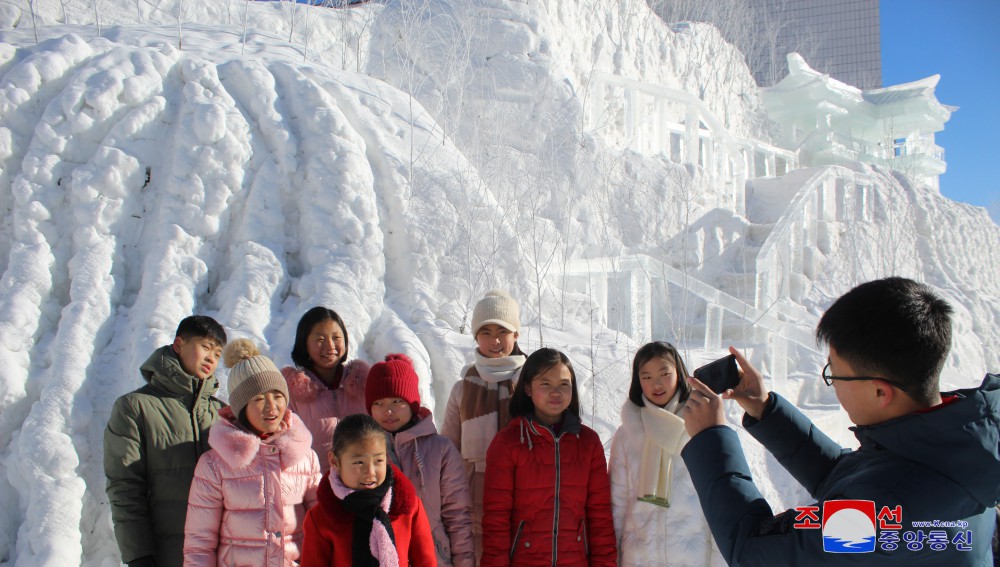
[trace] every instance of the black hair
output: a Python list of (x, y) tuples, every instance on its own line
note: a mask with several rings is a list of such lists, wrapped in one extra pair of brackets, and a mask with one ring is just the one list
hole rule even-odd
[(828, 344), (858, 373), (880, 376), (907, 386), (904, 391), (915, 401), (922, 404), (931, 404), (939, 392), (939, 377), (951, 345), (952, 336), (951, 321), (952, 308), (926, 285), (902, 277), (892, 277), (861, 284), (837, 299), (821, 318), (815, 334), (820, 344)]
[(214, 342), (220, 347), (224, 347), (227, 342), (227, 336), (225, 331), (221, 324), (211, 317), (203, 315), (193, 315), (183, 319), (179, 324), (175, 333), (175, 337), (179, 337), (186, 341), (195, 338), (206, 338)]
[(247, 409), (245, 406), (240, 412), (238, 416), (238, 422), (244, 429), (257, 435), (261, 434), (250, 422), (247, 416)]
[(677, 388), (680, 392), (680, 403), (686, 402), (691, 393), (691, 387), (687, 380), (689, 374), (679, 352), (675, 346), (667, 342), (655, 341), (642, 346), (635, 354), (632, 366), (631, 383), (628, 396), (630, 401), (637, 406), (641, 407), (645, 406), (640, 379), (640, 369), (648, 362), (656, 358), (662, 358), (674, 365), (677, 376)]
[(522, 367), (519, 380), (510, 401), (510, 413), (512, 417), (532, 415), (535, 410), (533, 403), (525, 390), (535, 378), (544, 373), (556, 365), (561, 363), (567, 367), (571, 375), (572, 396), (567, 410), (579, 417), (580, 413), (576, 376), (572, 363), (565, 354), (557, 350), (549, 348), (541, 348), (530, 355)]
[(366, 414), (352, 414), (339, 421), (333, 432), (331, 452), (339, 459), (341, 454), (351, 445), (369, 437), (375, 437), (385, 441), (385, 431), (374, 418)]
[(334, 311), (324, 307), (318, 306), (310, 309), (302, 316), (297, 326), (295, 340), (291, 356), (292, 360), (298, 367), (314, 371), (314, 362), (309, 358), (307, 343), (309, 335), (315, 325), (324, 321), (331, 320), (338, 324), (343, 334), (344, 342), (344, 351), (338, 364), (338, 369), (343, 366), (343, 362), (349, 350), (349, 339), (346, 325), (340, 316)]

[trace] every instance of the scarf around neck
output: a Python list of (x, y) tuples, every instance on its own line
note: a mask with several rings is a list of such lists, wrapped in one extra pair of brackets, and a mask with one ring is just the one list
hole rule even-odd
[(387, 466), (386, 476), (382, 484), (373, 489), (360, 490), (352, 489), (344, 485), (339, 475), (331, 471), (329, 479), (334, 494), (341, 499), (345, 509), (354, 514), (352, 541), (352, 566), (357, 567), (398, 567), (399, 559), (395, 544), (395, 537), (388, 513), (392, 502), (394, 479), (393, 467)]
[(679, 453), (687, 439), (683, 419), (676, 414), (682, 407), (679, 398), (679, 390), (663, 409), (643, 397), (645, 405), (639, 409), (643, 431), (643, 442), (637, 489), (638, 500), (669, 508), (672, 488), (673, 457)]
[(485, 457), (488, 446), (499, 430), (510, 422), (509, 407), (509, 400), (512, 395), (515, 381), (526, 359), (525, 355), (514, 355), (498, 358), (487, 358), (476, 350), (476, 363), (467, 369), (463, 378), (464, 383), (459, 411), (461, 420), (461, 445), (460, 449), (463, 459), (475, 463), (476, 471), (485, 470)]

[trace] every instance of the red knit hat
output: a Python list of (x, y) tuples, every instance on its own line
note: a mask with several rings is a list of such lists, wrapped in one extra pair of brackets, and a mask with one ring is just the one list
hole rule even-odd
[(390, 397), (398, 397), (408, 402), (415, 416), (420, 409), (420, 397), (418, 389), (419, 378), (415, 371), (412, 361), (409, 357), (403, 354), (390, 354), (385, 357), (385, 362), (380, 362), (373, 365), (370, 370), (365, 384), (365, 404), (366, 410), (370, 415), (372, 404), (378, 400)]

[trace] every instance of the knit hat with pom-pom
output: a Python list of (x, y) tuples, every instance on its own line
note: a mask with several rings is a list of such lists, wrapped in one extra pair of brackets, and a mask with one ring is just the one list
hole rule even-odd
[(518, 303), (506, 290), (489, 290), (485, 295), (474, 307), (472, 318), (473, 337), (477, 334), (480, 328), (487, 324), (497, 324), (513, 332), (519, 332), (520, 326), (520, 311)]
[(410, 358), (403, 354), (390, 354), (385, 357), (385, 361), (374, 364), (370, 369), (365, 386), (365, 399), (366, 409), (370, 415), (372, 405), (375, 401), (385, 398), (401, 398), (410, 404), (415, 416), (420, 408), (420, 397), (418, 389), (419, 380)]
[(256, 345), (248, 339), (240, 338), (228, 343), (223, 351), (223, 363), (230, 369), (228, 381), (229, 403), (235, 415), (239, 416), (249, 401), (258, 395), (273, 390), (280, 391), (288, 401), (289, 396), (286, 382), (276, 366), (270, 359), (260, 353)]

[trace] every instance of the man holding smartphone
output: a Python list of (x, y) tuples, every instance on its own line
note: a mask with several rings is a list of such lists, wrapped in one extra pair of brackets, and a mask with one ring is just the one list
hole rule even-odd
[[(861, 284), (837, 300), (821, 318), (816, 334), (820, 343), (829, 345), (829, 359), (821, 377), (833, 389), (852, 422), (861, 447), (852, 451), (841, 448), (784, 398), (766, 390), (762, 375), (733, 347), (742, 375), (738, 386), (719, 395), (692, 377), (693, 391), (685, 411), (685, 426), (691, 438), (682, 453), (716, 542), (730, 566), (848, 564), (981, 566), (992, 565), (991, 541), (997, 519), (993, 508), (1000, 498), (1000, 375), (988, 374), (979, 388), (940, 393), (939, 376), (951, 344), (951, 307), (926, 286), (905, 278), (889, 278)], [(734, 399), (745, 410), (743, 424), (814, 497), (816, 501), (775, 515), (754, 484), (736, 432), (725, 426), (723, 399)]]

